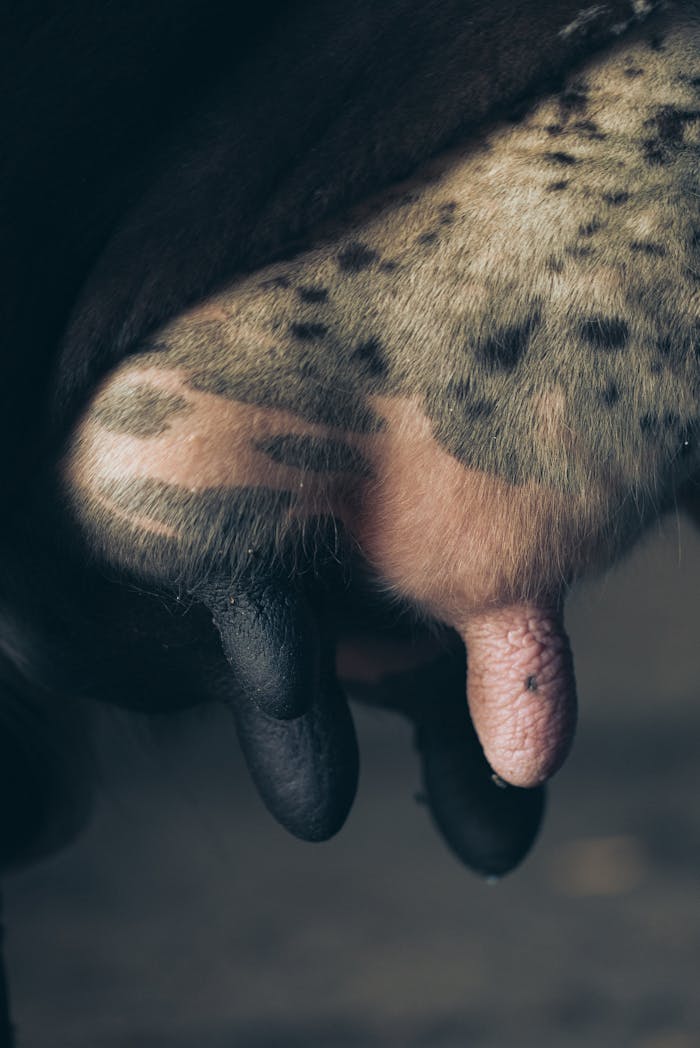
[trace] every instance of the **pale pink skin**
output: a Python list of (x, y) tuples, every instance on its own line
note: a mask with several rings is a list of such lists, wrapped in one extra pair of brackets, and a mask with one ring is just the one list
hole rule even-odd
[(568, 640), (559, 610), (522, 605), (503, 608), (469, 620), (462, 634), (469, 652), (467, 691), (472, 720), (490, 764), (504, 781), (520, 786), (532, 786), (547, 779), (560, 767), (572, 742), (576, 720), (576, 692)]
[[(530, 787), (549, 779), (562, 764), (572, 743), (576, 724), (576, 696), (572, 662), (560, 611), (522, 604), (506, 607), (470, 619), (461, 634), (468, 646), (469, 657), (467, 691), (470, 714), (488, 761), (501, 780), (515, 786)], [(394, 673), (405, 672), (440, 655), (439, 645), (428, 641), (417, 650), (402, 644), (362, 640), (340, 643), (336, 659), (340, 679), (377, 683)]]
[[(533, 485), (515, 488), (502, 480), (462, 466), (438, 444), (418, 403), (410, 399), (373, 397), (373, 406), (386, 422), (385, 430), (372, 436), (342, 432), (281, 412), (242, 404), (190, 389), (183, 372), (158, 368), (139, 369), (132, 360), (107, 381), (130, 384), (144, 382), (184, 396), (193, 407), (189, 414), (174, 417), (165, 434), (147, 439), (106, 431), (87, 412), (62, 468), (66, 482), (77, 494), (108, 478), (151, 477), (195, 490), (212, 485), (259, 483), (306, 493), (309, 508), (330, 502), (337, 516), (342, 518), (388, 591), (409, 599), (431, 617), (455, 629), (466, 642), (468, 654), (468, 700), (473, 721), (492, 769), (507, 783), (527, 788), (541, 783), (557, 770), (569, 750), (575, 726), (576, 704), (572, 663), (561, 614), (565, 560), (561, 547), (574, 532), (573, 521), (583, 517), (583, 502), (573, 506)], [(307, 473), (271, 462), (251, 447), (251, 439), (279, 432), (302, 432), (343, 439), (357, 447), (372, 464), (373, 478), (354, 481), (351, 491), (346, 478)], [(578, 533), (576, 555), (585, 561), (591, 551)], [(372, 657), (359, 667), (359, 676), (372, 676)], [(348, 651), (339, 655), (341, 672), (348, 672)], [(140, 524), (155, 531), (153, 523), (143, 519)]]

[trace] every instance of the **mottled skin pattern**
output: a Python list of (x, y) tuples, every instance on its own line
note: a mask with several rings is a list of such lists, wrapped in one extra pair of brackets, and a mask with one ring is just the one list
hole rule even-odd
[(155, 332), (98, 389), (71, 442), (62, 468), (72, 506), (94, 549), (125, 571), (194, 594), (206, 594), (210, 579), (224, 576), (232, 594), (279, 561), (294, 572), (297, 549), (323, 549), (342, 560), (359, 553), (378, 586), (459, 633), (470, 652), (468, 686), (473, 721), (492, 767), (513, 785), (534, 786), (556, 771), (569, 746), (575, 719), (574, 675), (560, 614), (564, 591), (575, 578), (615, 557), (666, 507), (698, 467), (700, 364), (697, 351), (698, 133), (700, 126), (700, 31), (696, 17), (676, 15), (668, 24), (640, 30), (589, 63), (515, 122), (499, 124), (331, 226), (318, 229), (314, 248), (237, 281)]
[[(561, 621), (562, 594), (575, 576), (609, 560), (671, 502), (697, 466), (695, 310), (697, 83), (695, 1), (488, 0), (292, 0), (179, 0), (116, 5), (38, 1), (4, 21), (3, 161), (0, 172), (4, 364), (0, 418), (6, 450), (0, 569), (0, 869), (36, 860), (76, 836), (87, 817), (94, 780), (88, 708), (95, 699), (154, 713), (214, 700), (230, 706), (248, 766), (268, 809), (287, 829), (307, 840), (324, 840), (341, 828), (357, 782), (357, 751), (344, 691), (411, 719), (428, 808), (448, 844), (466, 866), (490, 876), (508, 872), (528, 853), (542, 817), (543, 790), (499, 787), (542, 782), (561, 762), (574, 724), (572, 663)], [(0, 1045), (13, 1042), (0, 984)], [(379, 190), (382, 194), (324, 229), (320, 224)], [(590, 58), (619, 39), (619, 51)], [(474, 728), (464, 705), (466, 675)]]
[[(208, 558), (225, 552), (237, 572), (252, 548), (270, 548), (296, 520), (329, 513), (356, 525), (359, 508), (378, 498), (387, 427), (405, 425), (406, 405), (426, 419), (436, 443), (468, 470), (492, 476), (512, 487), (514, 513), (523, 500), (539, 534), (540, 556), (513, 581), (513, 596), (538, 596), (560, 575), (568, 581), (636, 535), (698, 465), (697, 429), (700, 424), (698, 142), (700, 138), (700, 65), (697, 23), (692, 19), (667, 31), (640, 31), (575, 74), (560, 93), (545, 98), (514, 124), (502, 124), (432, 163), (415, 178), (350, 214), (344, 223), (322, 229), (312, 250), (240, 280), (153, 334), (101, 387), (85, 417), (66, 461), (76, 509), (93, 542), (120, 566), (196, 582)], [(191, 447), (199, 432), (209, 446), (185, 468), (183, 440)], [(236, 534), (210, 534), (225, 514)], [(173, 448), (180, 468), (162, 464)]]
[[(409, 712), (431, 766), (431, 810), (466, 864), (485, 871), (506, 870), (522, 858), (540, 821), (541, 797), (494, 790), (464, 710), (463, 651), (458, 637), (444, 674), (396, 678), (395, 694), (386, 675), (435, 655), (434, 624), (463, 611), (466, 570), (472, 602), (537, 589), (565, 548), (555, 532), (566, 529), (537, 484), (504, 514), (516, 461), (505, 462), (502, 439), (492, 444), (505, 468), (500, 476), (467, 467), (474, 442), (453, 452), (443, 434), (452, 398), (483, 444), (508, 403), (480, 401), (441, 366), (422, 378), (380, 315), (370, 316), (388, 290), (400, 296), (423, 268), (422, 295), (434, 313), (448, 314), (438, 303), (436, 227), (465, 229), (444, 193), (438, 220), (410, 207), (418, 265), (399, 266), (391, 257), (373, 258), (382, 236), (398, 241), (390, 224), (364, 247), (356, 229), (390, 209), (380, 200), (349, 220), (343, 239), (318, 223), (417, 171), (414, 192), (423, 193), (428, 177), (418, 167), (486, 122), (523, 113), (527, 101), (560, 88), (564, 73), (659, 14), (655, 0), (614, 0), (595, 6), (576, 0), (358, 0), (351, 8), (337, 0), (147, 1), (105, 8), (70, 0), (56, 8), (42, 0), (8, 20), (4, 36), (3, 155), (0, 179), (4, 363), (0, 418), (6, 449), (0, 568), (0, 766), (10, 787), (0, 794), (0, 867), (34, 859), (78, 831), (90, 790), (88, 700), (100, 699), (153, 713), (244, 692), (260, 707), (257, 720), (241, 705), (239, 731), (272, 813), (306, 752), (295, 798), (283, 797), (286, 825), (304, 837), (326, 837), (341, 826), (353, 790), (351, 769), (333, 798), (333, 722), (314, 703), (334, 647), (344, 681), (361, 663), (381, 690), (383, 704)], [(287, 295), (272, 272), (252, 279), (251, 287), (273, 280), (252, 324), (260, 334), (276, 315), (281, 327), (251, 371), (237, 333), (201, 321), (222, 319), (205, 302), (229, 283), (326, 236), (333, 290), (301, 277)], [(178, 316), (183, 328), (169, 348), (195, 358), (184, 311), (197, 303), (205, 346), (201, 369), (235, 398), (194, 388), (196, 368), (155, 367), (152, 381), (136, 363), (135, 384), (116, 379), (92, 412), (88, 406), (111, 369), (145, 351), (156, 330)], [(55, 462), (87, 407), (90, 420), (66, 473)], [(545, 695), (543, 668), (521, 667), (524, 697)], [(159, 477), (158, 456), (193, 464), (195, 475)], [(397, 593), (430, 619), (419, 643)], [(479, 798), (490, 814), (481, 839), (467, 816)], [(366, 635), (350, 661), (341, 639), (360, 624)], [(506, 327), (505, 364), (532, 325), (519, 334)], [(420, 330), (416, 309), (399, 318), (408, 336)], [(387, 659), (387, 635), (403, 637), (396, 660)], [(429, 725), (420, 689), (437, 697)], [(289, 718), (286, 729), (268, 723), (262, 709)], [(56, 473), (74, 506), (66, 520)], [(345, 758), (352, 757), (354, 742), (345, 716)], [(75, 525), (75, 509), (91, 534), (86, 545)], [(533, 559), (544, 525), (552, 541)], [(518, 657), (539, 641), (521, 622), (527, 642)], [(370, 640), (383, 654), (368, 667)], [(128, 438), (140, 452), (120, 459)], [(373, 331), (354, 334), (361, 315)], [(457, 541), (466, 525), (472, 544)], [(488, 563), (504, 568), (489, 580)]]

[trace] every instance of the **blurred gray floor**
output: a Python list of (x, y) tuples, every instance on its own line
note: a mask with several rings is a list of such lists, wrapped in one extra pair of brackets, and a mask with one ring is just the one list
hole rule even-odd
[(363, 767), (359, 798), (344, 833), (327, 845), (305, 846), (285, 836), (264, 813), (241, 769), (231, 726), (222, 713), (191, 715), (158, 730), (118, 713), (104, 724), (104, 767), (100, 803), (90, 830), (69, 852), (13, 879), (6, 887), (8, 959), (21, 1048), (411, 1048), (570, 1046), (685, 1048), (700, 1047), (700, 718), (696, 596), (700, 574), (700, 540), (674, 520), (611, 575), (576, 594), (567, 616), (577, 660), (582, 716), (575, 752), (552, 786), (547, 824), (535, 852), (520, 870), (497, 885), (488, 885), (461, 869), (443, 847), (415, 799), (419, 774), (405, 726), (389, 716), (358, 711)]

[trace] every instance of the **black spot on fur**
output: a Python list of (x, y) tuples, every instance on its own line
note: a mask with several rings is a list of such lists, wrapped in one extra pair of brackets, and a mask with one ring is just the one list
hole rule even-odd
[(660, 427), (660, 421), (657, 415), (651, 413), (647, 413), (640, 417), (639, 422), (640, 428), (645, 435), (651, 437), (658, 434)]
[(492, 370), (500, 370), (509, 371), (514, 369), (526, 353), (533, 335), (540, 322), (539, 313), (535, 310), (524, 322), (503, 328), (479, 345), (477, 351), (478, 359)]
[(472, 421), (486, 420), (492, 416), (495, 409), (495, 401), (474, 395), (470, 381), (467, 379), (463, 381), (452, 381), (448, 383), (445, 393), (441, 400), (456, 404), (460, 412)]
[(368, 374), (375, 378), (383, 377), (388, 372), (388, 363), (380, 342), (377, 338), (371, 338), (362, 343), (353, 351), (352, 356), (355, 361), (359, 363)]
[(297, 294), (302, 301), (309, 303), (319, 303), (327, 301), (328, 297), (328, 289), (318, 286), (303, 286), (298, 289)]
[(608, 350), (620, 350), (626, 346), (629, 335), (628, 324), (622, 319), (617, 317), (599, 316), (592, 316), (581, 322), (579, 329), (581, 337), (597, 349)]
[(606, 134), (600, 131), (598, 125), (592, 120), (588, 119), (586, 120), (578, 121), (572, 125), (573, 130), (580, 132), (585, 133), (588, 138), (597, 141), (601, 141), (607, 138)]
[(417, 241), (418, 243), (426, 245), (434, 244), (438, 240), (438, 236), (437, 232), (433, 231), (429, 231), (418, 236)]
[(578, 159), (570, 153), (561, 151), (552, 151), (543, 153), (543, 158), (550, 163), (566, 166), (572, 166), (578, 163)]
[(689, 81), (690, 86), (696, 89), (700, 89), (700, 77), (693, 77)]
[(620, 391), (616, 382), (612, 381), (611, 380), (601, 395), (603, 402), (609, 407), (613, 407), (620, 400)]
[(564, 261), (556, 256), (552, 256), (547, 259), (546, 266), (549, 271), (558, 274), (562, 273), (564, 269)]
[(495, 408), (495, 404), (493, 400), (482, 398), (468, 400), (462, 403), (462, 408), (465, 416), (471, 421), (481, 421), (489, 419), (493, 415)]
[(365, 244), (361, 242), (351, 242), (339, 252), (337, 259), (339, 268), (344, 272), (355, 273), (367, 268), (379, 258), (377, 252), (371, 249)]
[(569, 114), (584, 111), (588, 103), (588, 90), (585, 84), (581, 84), (572, 87), (562, 93), (559, 97), (559, 105), (563, 114)]
[(642, 141), (642, 151), (645, 161), (651, 166), (658, 166), (666, 164), (669, 158), (666, 152), (657, 140), (649, 138)]
[(579, 236), (589, 237), (593, 236), (601, 227), (601, 222), (595, 218), (588, 223), (580, 225), (578, 230)]
[(640, 67), (627, 67), (624, 71), (625, 76), (630, 79), (634, 79), (644, 75), (644, 69)]
[(642, 253), (650, 257), (664, 257), (666, 254), (666, 248), (661, 244), (649, 241), (632, 241), (630, 245), (631, 250), (638, 253)]
[(664, 38), (660, 33), (655, 33), (648, 39), (648, 45), (651, 50), (655, 52), (661, 52), (664, 48)]
[(319, 323), (313, 323), (295, 322), (290, 325), (290, 333), (296, 338), (303, 340), (314, 340), (322, 338), (327, 332), (328, 329), (326, 325)]
[(394, 260), (388, 260), (381, 263), (379, 268), (385, 272), (394, 272), (399, 268), (399, 264)]
[(662, 142), (672, 145), (677, 145), (682, 142), (687, 124), (696, 122), (700, 117), (700, 110), (683, 110), (671, 105), (660, 106), (653, 118), (644, 123), (648, 126), (655, 126), (659, 138)]
[(700, 111), (680, 109), (672, 105), (665, 105), (659, 107), (653, 116), (644, 122), (644, 126), (653, 130), (654, 134), (642, 141), (642, 149), (644, 156), (648, 163), (655, 165), (668, 163), (672, 158), (672, 153), (683, 144), (685, 131), (688, 124), (697, 122), (700, 118)]
[(569, 185), (569, 180), (559, 180), (548, 183), (545, 188), (547, 192), (559, 192), (565, 190)]
[(671, 334), (666, 333), (657, 340), (657, 347), (658, 351), (663, 357), (667, 358), (672, 355), (676, 347), (676, 341)]
[(602, 198), (604, 202), (612, 206), (618, 206), (627, 202), (630, 198), (630, 192), (622, 190), (619, 191), (604, 193)]
[(456, 202), (450, 201), (440, 205), (439, 212), (439, 222), (441, 226), (450, 225), (454, 220), (455, 215), (454, 214), (457, 208)]
[(553, 136), (560, 135), (563, 131), (563, 126), (560, 124), (551, 124), (546, 127), (547, 133)]

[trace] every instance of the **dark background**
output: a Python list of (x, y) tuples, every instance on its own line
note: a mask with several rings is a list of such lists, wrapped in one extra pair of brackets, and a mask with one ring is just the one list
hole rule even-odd
[(28, 1048), (316, 1048), (510, 1046), (693, 1048), (700, 1044), (700, 896), (698, 647), (695, 597), (700, 567), (700, 538), (673, 518), (609, 576), (580, 590), (569, 605), (568, 621), (576, 654), (582, 714), (576, 750), (551, 787), (548, 820), (534, 853), (521, 869), (498, 884), (488, 885), (461, 868), (445, 850), (415, 798), (420, 782), (407, 728), (389, 714), (357, 710), (363, 765), (359, 798), (343, 833), (327, 845), (304, 845), (286, 836), (265, 814), (244, 772), (228, 718), (213, 709), (156, 723), (109, 711), (102, 719), (102, 786), (90, 830), (69, 851), (6, 883), (7, 957), (20, 1040)]

